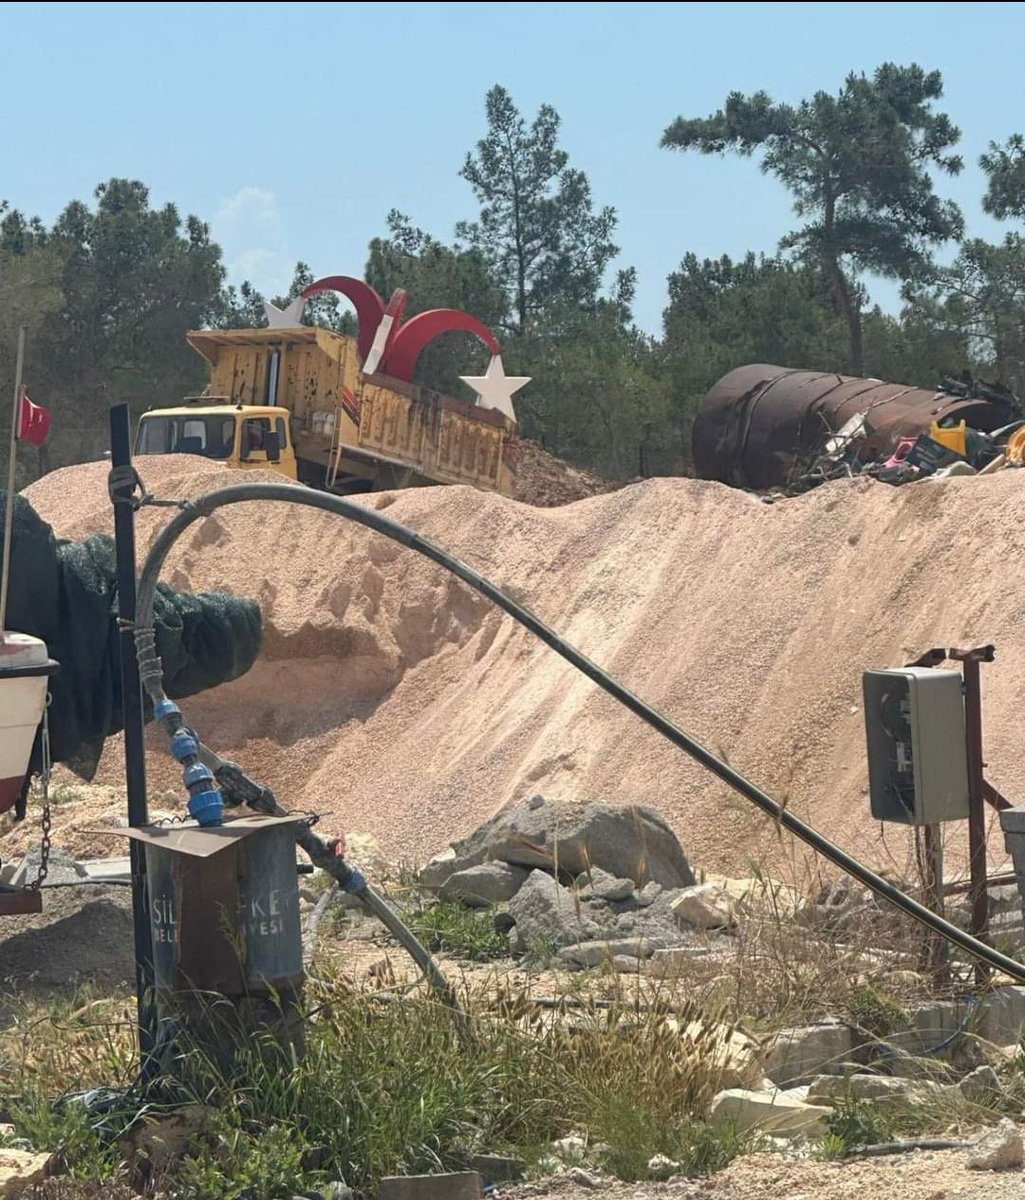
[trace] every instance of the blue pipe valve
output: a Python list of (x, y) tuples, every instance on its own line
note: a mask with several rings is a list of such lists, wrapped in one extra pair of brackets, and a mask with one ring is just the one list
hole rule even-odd
[(202, 827), (215, 827), (223, 824), (224, 801), (220, 790), (215, 783), (213, 773), (199, 759), (199, 743), (197, 735), (190, 729), (184, 727), (178, 729), (171, 738), (171, 752), (174, 758), (183, 765), (183, 781), (189, 793), (187, 808), (190, 816)]

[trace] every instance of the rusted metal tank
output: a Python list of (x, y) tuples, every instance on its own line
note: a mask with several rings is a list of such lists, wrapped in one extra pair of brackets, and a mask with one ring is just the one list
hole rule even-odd
[(858, 451), (869, 460), (893, 449), (901, 437), (929, 432), (933, 421), (949, 417), (987, 433), (1015, 419), (1012, 401), (970, 398), (871, 379), (786, 368), (765, 363), (738, 367), (720, 379), (706, 394), (694, 423), (691, 443), (696, 476), (745, 488), (764, 489), (784, 486), (807, 468), (825, 449), (826, 441), (854, 416), (864, 414), (866, 436)]
[(295, 1055), (302, 1053), (303, 1037), (300, 1004), (304, 981), (295, 844), (295, 818), (241, 818), (208, 830), (189, 826), (149, 827), (129, 832), (145, 846), (156, 1005), (161, 1024), (176, 1029), (226, 1071), (231, 1071), (237, 1047), (259, 1036)]

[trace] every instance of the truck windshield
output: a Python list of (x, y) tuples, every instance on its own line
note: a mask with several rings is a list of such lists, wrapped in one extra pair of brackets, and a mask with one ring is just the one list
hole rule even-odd
[(144, 416), (140, 423), (135, 450), (136, 454), (156, 454), (187, 453), (218, 459), (227, 459), (231, 454), (234, 446), (235, 430), (235, 417), (218, 415), (172, 417)]

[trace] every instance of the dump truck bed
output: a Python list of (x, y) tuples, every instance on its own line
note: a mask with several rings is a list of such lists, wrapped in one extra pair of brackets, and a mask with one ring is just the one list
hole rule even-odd
[(513, 495), (516, 425), (501, 413), (461, 402), (419, 386), (380, 376), (363, 376), (354, 339), (321, 327), (191, 332), (187, 340), (211, 365), (210, 393), (240, 405), (280, 405), (292, 414), (292, 434), (298, 459), (325, 472), (327, 477), (371, 478), (383, 467), (443, 483), (461, 483)]

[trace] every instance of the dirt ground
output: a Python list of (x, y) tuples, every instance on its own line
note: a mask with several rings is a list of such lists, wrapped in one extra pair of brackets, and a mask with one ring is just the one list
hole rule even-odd
[(132, 904), (130, 888), (110, 885), (45, 888), (42, 914), (4, 918), (0, 940), (0, 995), (14, 991), (25, 993), (71, 992), (86, 984), (114, 993), (129, 986), (134, 977)]
[[(758, 1153), (738, 1159), (724, 1171), (707, 1179), (664, 1183), (627, 1184), (604, 1182), (596, 1189), (566, 1176), (500, 1190), (502, 1200), (587, 1200), (596, 1195), (612, 1200), (845, 1200), (852, 1195), (864, 1200), (1016, 1200), (1025, 1197), (1025, 1172), (979, 1173), (967, 1170), (964, 1151), (918, 1151), (904, 1155), (837, 1163), (783, 1153)], [(131, 897), (127, 887), (94, 886), (46, 890), (42, 915), (5, 919), (0, 948), (0, 994), (16, 991), (42, 998), (70, 994), (89, 984), (109, 994), (130, 994), (133, 971)], [(417, 986), (417, 975), (405, 953), (393, 944), (375, 922), (363, 918), (322, 924), (317, 957), (310, 972), (314, 981), (327, 964), (342, 969), (355, 985), (396, 992)], [(437, 959), (449, 979), (468, 988), (505, 987), (539, 996), (567, 996), (578, 990), (585, 997), (626, 997), (641, 987), (640, 979), (531, 969), (507, 959), (491, 964), (472, 964), (442, 953)], [(78, 1198), (75, 1189), (53, 1194)], [(0, 1002), (0, 1029), (6, 1022)]]
[(852, 1200), (982, 1200), (1020, 1200), (1025, 1194), (1025, 1174), (1021, 1170), (998, 1173), (967, 1170), (964, 1151), (920, 1151), (898, 1156), (839, 1163), (794, 1158), (778, 1154), (753, 1154), (737, 1160), (720, 1174), (703, 1180), (670, 1183), (616, 1184), (598, 1191), (561, 1178), (502, 1192), (508, 1200), (532, 1200), (536, 1197), (554, 1200), (589, 1200), (599, 1194), (604, 1200)]

